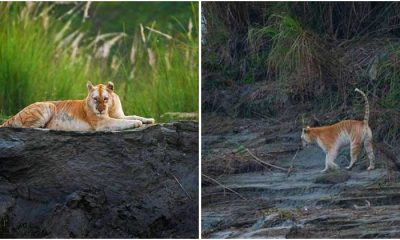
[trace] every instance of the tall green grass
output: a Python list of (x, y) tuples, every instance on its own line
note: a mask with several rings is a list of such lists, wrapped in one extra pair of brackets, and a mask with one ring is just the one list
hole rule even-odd
[[(193, 4), (192, 13), (193, 17), (185, 22), (174, 22), (173, 24), (180, 25), (180, 33), (171, 35), (151, 26), (142, 26), (138, 32), (132, 35), (121, 33), (106, 34), (91, 36), (80, 28), (75, 29), (69, 24), (69, 20), (52, 14), (53, 4), (33, 3), (0, 3), (0, 12), (5, 13), (0, 15), (0, 83), (0, 115), (10, 115), (14, 114), (30, 103), (48, 100), (81, 99), (87, 95), (85, 84), (89, 80), (95, 83), (105, 83), (112, 80), (115, 85), (115, 91), (120, 95), (126, 113), (155, 117), (158, 120), (164, 112), (198, 112), (198, 64), (197, 5)], [(83, 9), (77, 9), (75, 14), (83, 14)]]

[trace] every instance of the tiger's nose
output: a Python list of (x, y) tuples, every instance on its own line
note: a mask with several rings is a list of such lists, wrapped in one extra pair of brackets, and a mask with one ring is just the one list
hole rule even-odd
[(100, 112), (98, 113), (102, 113), (104, 111), (104, 107), (97, 107), (97, 110)]

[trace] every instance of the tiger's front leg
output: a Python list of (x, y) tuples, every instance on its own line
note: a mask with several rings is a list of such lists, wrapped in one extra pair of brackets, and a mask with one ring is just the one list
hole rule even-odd
[(331, 170), (339, 169), (339, 167), (334, 161), (337, 155), (337, 151), (335, 149), (334, 151), (328, 152), (326, 155), (325, 164), (325, 168), (320, 172), (322, 173), (326, 173), (328, 170), (333, 169)]
[(144, 123), (145, 124), (154, 124), (155, 122), (156, 121), (152, 118), (146, 118), (134, 115), (129, 115), (131, 116), (124, 116), (124, 119), (131, 120), (138, 120)]
[(144, 124), (139, 120), (117, 119), (111, 118), (107, 118), (100, 122), (96, 128), (96, 131), (117, 131), (134, 128), (140, 127)]
[(114, 107), (110, 109), (109, 116), (112, 118), (119, 119), (134, 120), (138, 120), (145, 124), (154, 124), (155, 122), (156, 121), (152, 118), (146, 118), (134, 115), (127, 116), (125, 115), (119, 98), (118, 95), (114, 94)]

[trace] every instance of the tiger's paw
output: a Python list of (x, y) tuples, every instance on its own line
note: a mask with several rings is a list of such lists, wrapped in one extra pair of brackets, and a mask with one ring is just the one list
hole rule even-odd
[(155, 122), (156, 121), (152, 118), (145, 118), (147, 119), (143, 119), (142, 122), (145, 124), (154, 124)]
[(371, 166), (371, 165), (366, 169), (369, 171), (375, 169), (375, 166)]
[(143, 125), (142, 121), (138, 120), (132, 120), (133, 122), (133, 127), (136, 128), (144, 126)]

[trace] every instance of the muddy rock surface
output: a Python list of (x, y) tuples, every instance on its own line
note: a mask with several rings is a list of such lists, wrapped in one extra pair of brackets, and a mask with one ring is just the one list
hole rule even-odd
[[(350, 162), (349, 149), (343, 149), (336, 160), (341, 170), (324, 173), (319, 172), (324, 168), (324, 153), (316, 145), (301, 149), (300, 140), (301, 128), (288, 118), (278, 121), (270, 119), (237, 119), (206, 114), (203, 127), (202, 148), (203, 146), (202, 168), (206, 177), (202, 177), (202, 236), (206, 238), (387, 238), (400, 237), (400, 218), (397, 214), (400, 208), (400, 187), (395, 157), (389, 153), (383, 144), (375, 143), (375, 152), (377, 159), (377, 169), (367, 172), (368, 163), (365, 154), (361, 154), (355, 167), (351, 171), (344, 169)], [(271, 165), (263, 164), (260, 160)]]
[(97, 133), (79, 132), (65, 132), (31, 129), (18, 129), (0, 128), (0, 236), (10, 238), (195, 238), (198, 234), (198, 122), (176, 122), (120, 132)]

